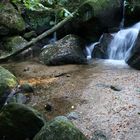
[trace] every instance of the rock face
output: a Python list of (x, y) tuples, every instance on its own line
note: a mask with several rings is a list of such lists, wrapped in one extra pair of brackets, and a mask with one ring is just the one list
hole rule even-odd
[[(80, 7), (79, 13), (80, 13), (78, 17), (77, 17), (69, 24), (65, 26), (64, 25), (65, 29), (61, 30), (64, 32), (65, 31), (69, 33), (73, 33), (83, 37), (92, 41), (96, 41), (97, 38), (104, 32), (108, 32), (108, 31), (110, 28), (119, 27), (120, 22), (122, 18), (122, 8), (120, 0), (87, 0), (87, 2), (86, 0), (81, 8)], [(76, 6), (75, 8), (77, 8)]]
[(10, 139), (17, 140), (25, 140), (27, 138), (33, 138), (35, 134), (39, 131), (44, 124), (44, 122), (43, 118), (42, 118), (40, 113), (39, 113), (35, 110), (27, 107), (24, 105), (12, 103), (3, 108), (0, 113), (0, 136), (2, 139), (3, 135), (6, 139), (7, 140), (12, 140)]
[(78, 37), (73, 35), (67, 35), (62, 39), (58, 41), (53, 45), (49, 45), (44, 49), (43, 50), (40, 56), (40, 60), (45, 64), (50, 65), (54, 65), (71, 64), (81, 64), (86, 62), (86, 59), (83, 52), (83, 49), (85, 45), (83, 41)]
[(104, 33), (101, 37), (99, 41), (100, 43), (96, 46), (95, 47), (92, 53), (92, 58), (96, 58), (107, 59), (108, 57), (108, 47), (110, 43), (113, 38), (113, 36), (112, 35), (108, 33)]
[(58, 117), (57, 117), (53, 120), (47, 123), (34, 138), (33, 140), (87, 140), (87, 138), (72, 124), (66, 117), (60, 116)]
[(138, 38), (137, 38), (135, 46), (132, 48), (130, 56), (127, 58), (125, 59), (127, 60), (125, 60), (127, 64), (136, 69), (139, 69), (140, 71), (140, 34), (139, 32)]
[(18, 84), (16, 77), (11, 73), (7, 70), (2, 67), (0, 67), (0, 104), (1, 106), (4, 102), (4, 101), (8, 95), (10, 90), (16, 87)]
[(128, 26), (135, 24), (135, 23), (140, 21), (140, 13), (139, 15), (140, 11), (140, 0), (127, 0), (128, 4), (127, 3), (125, 10), (126, 8), (125, 13), (125, 25)]
[[(25, 28), (25, 23), (23, 19), (19, 13), (18, 14), (17, 10), (12, 6), (13, 5), (7, 2), (4, 3), (0, 2), (0, 25), (1, 29), (3, 26), (3, 30), (5, 27), (5, 31), (7, 29), (11, 32), (20, 32), (24, 30)], [(0, 34), (4, 34), (2, 31)], [(7, 33), (9, 32), (7, 31), (6, 31)]]
[(27, 22), (31, 29), (35, 30), (39, 33), (48, 29), (52, 27), (51, 22), (54, 22), (54, 16), (55, 18), (54, 12), (50, 11), (42, 10), (44, 11), (31, 11), (26, 9), (26, 16), (25, 21)]

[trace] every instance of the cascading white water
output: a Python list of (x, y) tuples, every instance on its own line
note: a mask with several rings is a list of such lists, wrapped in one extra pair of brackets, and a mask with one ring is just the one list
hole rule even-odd
[(138, 22), (138, 23), (131, 27), (126, 29), (120, 30), (118, 33), (114, 34), (114, 38), (111, 42), (108, 47), (108, 53), (109, 59), (124, 60), (125, 60), (126, 57), (128, 57), (131, 51), (131, 50), (135, 44), (137, 37), (139, 33), (140, 27), (140, 22)]

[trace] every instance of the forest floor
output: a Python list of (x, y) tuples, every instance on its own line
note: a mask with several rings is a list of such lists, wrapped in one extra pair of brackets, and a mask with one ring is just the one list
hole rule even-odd
[[(140, 140), (140, 76), (140, 72), (136, 70), (129, 68), (126, 64), (118, 62), (119, 61), (114, 62), (102, 60), (95, 61), (91, 64), (87, 65), (72, 65), (56, 66), (50, 67), (43, 65), (34, 60), (31, 61), (19, 62), (4, 64), (2, 65), (7, 68), (16, 75), (20, 82), (21, 83), (27, 82), (33, 85), (34, 89), (34, 92), (28, 104), (32, 106), (40, 111), (46, 115), (49, 120), (56, 116), (61, 115), (65, 115), (70, 112), (76, 112), (79, 117), (72, 121), (88, 138), (92, 137), (93, 133), (98, 130), (102, 131), (105, 136), (110, 140)], [(45, 105), (46, 106), (51, 106), (50, 110), (46, 109)]]

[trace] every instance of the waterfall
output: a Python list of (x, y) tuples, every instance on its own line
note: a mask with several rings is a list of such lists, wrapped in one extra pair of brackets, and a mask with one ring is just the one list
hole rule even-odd
[(89, 46), (86, 46), (86, 48), (87, 60), (90, 60), (92, 57), (92, 51), (94, 50), (95, 46), (99, 44), (101, 42), (96, 42), (91, 45)]
[(114, 38), (111, 42), (108, 47), (108, 53), (109, 59), (124, 60), (128, 57), (131, 51), (131, 50), (135, 44), (137, 37), (139, 33), (140, 27), (140, 22), (139, 22), (133, 26), (129, 28), (120, 30), (118, 33), (114, 34)]

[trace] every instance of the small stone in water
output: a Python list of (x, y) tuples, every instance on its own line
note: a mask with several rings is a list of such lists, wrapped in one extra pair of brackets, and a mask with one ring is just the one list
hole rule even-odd
[(71, 120), (75, 120), (79, 118), (79, 115), (75, 112), (70, 112), (67, 116), (68, 119)]
[(47, 103), (45, 106), (45, 110), (51, 112), (53, 108), (51, 104), (52, 103)]
[(121, 91), (122, 89), (120, 87), (111, 85), (110, 88), (115, 91)]

